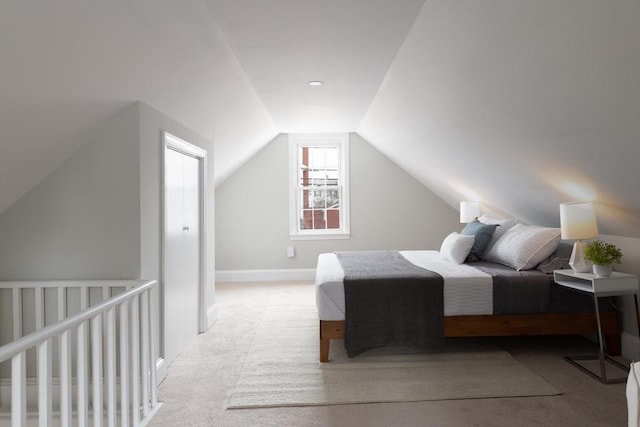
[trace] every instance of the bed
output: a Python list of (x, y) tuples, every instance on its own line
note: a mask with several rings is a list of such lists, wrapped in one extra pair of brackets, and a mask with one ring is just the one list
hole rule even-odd
[[(534, 268), (520, 269), (497, 262), (490, 257), (472, 262), (456, 262), (443, 255), (443, 250), (448, 251), (444, 243), (440, 250), (423, 250), (397, 251), (401, 257), (413, 265), (442, 277), (443, 311), (443, 337), (547, 335), (592, 334), (597, 330), (593, 299), (588, 295), (563, 288), (554, 284), (551, 272), (558, 264), (547, 266), (547, 270)], [(345, 272), (339, 258), (340, 253), (324, 253), (319, 255), (316, 272), (316, 299), (319, 321), (320, 362), (328, 362), (331, 340), (345, 339), (346, 304), (345, 299)], [(611, 300), (602, 299), (600, 303), (602, 328), (610, 354), (620, 354), (620, 337), (617, 314)], [(558, 251), (558, 237), (552, 249), (555, 255)], [(550, 254), (548, 248), (544, 253), (548, 261)], [(513, 256), (513, 246), (509, 251), (509, 256)]]

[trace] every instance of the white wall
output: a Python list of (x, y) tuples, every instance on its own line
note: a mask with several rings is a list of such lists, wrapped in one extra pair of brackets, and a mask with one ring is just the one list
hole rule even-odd
[(140, 233), (138, 125), (137, 109), (132, 106), (124, 109), (99, 125), (83, 147), (38, 185), (26, 194), (0, 216), (0, 280), (109, 279), (138, 278), (140, 273)]
[[(339, 250), (408, 249), (437, 249), (447, 234), (460, 228), (458, 213), (383, 155), (357, 134), (350, 134), (351, 238), (347, 240), (290, 241), (289, 235), (288, 136), (282, 133), (242, 167), (216, 188), (216, 266), (218, 271), (274, 269), (315, 269), (318, 253)], [(291, 245), (296, 249), (296, 258), (286, 258), (286, 248)]]

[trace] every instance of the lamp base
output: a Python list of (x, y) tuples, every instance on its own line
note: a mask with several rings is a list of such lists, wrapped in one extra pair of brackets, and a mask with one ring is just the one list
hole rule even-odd
[(585, 273), (592, 271), (592, 264), (584, 258), (584, 253), (586, 246), (583, 240), (577, 240), (574, 244), (571, 256), (569, 262), (569, 264), (574, 271), (574, 272)]

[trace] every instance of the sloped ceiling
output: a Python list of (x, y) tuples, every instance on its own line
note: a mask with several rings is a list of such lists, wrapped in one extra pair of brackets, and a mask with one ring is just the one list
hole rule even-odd
[(595, 201), (601, 233), (640, 238), (640, 1), (577, 1), (556, 2), (542, 1), (513, 2), (497, 1), (427, 1), (394, 62), (358, 131), (365, 138), (453, 206), (466, 199), (478, 200), (488, 209), (515, 216), (534, 224), (559, 226), (559, 202), (586, 200)]
[[(33, 2), (2, 0), (0, 8), (0, 213), (52, 171), (83, 142), (82, 135), (110, 114), (139, 99), (214, 141), (215, 179), (219, 183), (279, 132), (356, 131), (457, 209), (459, 200), (478, 199), (488, 209), (538, 224), (558, 225), (558, 202), (589, 199), (597, 202), (601, 233), (640, 238), (640, 25), (640, 3), (636, 0), (497, 1), (403, 0), (233, 0), (96, 2), (64, 1)], [(327, 84), (316, 89), (305, 85), (310, 80), (323, 80)]]
[(277, 135), (278, 131), (224, 37), (213, 22), (205, 2), (189, 1), (23, 1), (1, 0), (0, 5), (0, 213), (55, 169), (87, 139), (83, 135), (110, 115), (133, 102), (143, 101), (215, 142), (216, 152), (214, 169), (217, 180), (226, 176)]

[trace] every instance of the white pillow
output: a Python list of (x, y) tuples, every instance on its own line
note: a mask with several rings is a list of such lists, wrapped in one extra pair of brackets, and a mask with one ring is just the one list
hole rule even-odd
[(494, 262), (506, 265), (518, 270), (525, 270), (532, 269), (556, 250), (560, 239), (560, 229), (528, 225), (518, 223), (506, 231), (498, 240), (493, 247), (488, 250), (484, 257), (486, 261)]
[(491, 249), (502, 235), (517, 223), (517, 219), (513, 218), (499, 219), (493, 218), (485, 214), (478, 218), (479, 221), (485, 224), (497, 224), (495, 231), (490, 241), (485, 250), (485, 255)]
[(456, 232), (451, 232), (443, 241), (440, 250), (440, 258), (459, 264), (463, 263), (467, 257), (473, 245), (475, 239), (475, 235), (463, 235)]

